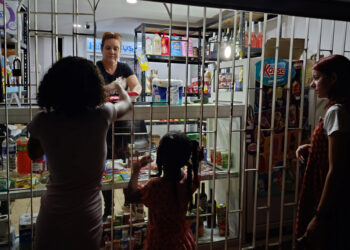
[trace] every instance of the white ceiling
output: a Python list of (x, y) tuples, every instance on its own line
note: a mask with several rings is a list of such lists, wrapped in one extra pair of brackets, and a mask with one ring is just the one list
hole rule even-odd
[[(126, 0), (96, 0), (94, 1), (98, 3), (96, 11), (97, 31), (102, 32), (108, 31), (124, 33), (133, 33), (134, 29), (142, 22), (169, 24), (169, 16), (163, 3), (143, 1), (133, 5), (126, 3)], [(187, 6), (181, 5), (173, 5), (172, 16), (173, 14), (173, 24), (185, 24), (187, 19)], [(60, 15), (58, 18), (58, 25), (59, 33), (67, 33), (72, 31), (73, 21), (73, 17), (70, 15)], [(203, 16), (203, 8), (190, 6), (190, 24), (195, 24), (202, 21)], [(92, 16), (79, 16), (78, 23), (82, 25), (80, 32), (92, 32), (93, 30), (92, 24), (93, 20)], [(57, 7), (59, 12), (73, 12), (73, 0), (57, 0)], [(38, 18), (38, 29), (51, 29), (51, 19), (49, 15), (40, 15)], [(89, 2), (93, 4), (94, 0), (78, 0), (78, 8), (79, 12), (92, 12)], [(51, 11), (51, 1), (42, 0), (38, 0), (38, 11)], [(206, 9), (208, 19), (218, 14), (218, 9), (208, 8)], [(90, 30), (86, 30), (84, 27), (86, 23), (91, 23)], [(34, 10), (34, 1), (30, 0), (31, 10)], [(32, 15), (31, 23), (33, 26), (34, 21)], [(170, 10), (170, 4), (167, 5)]]

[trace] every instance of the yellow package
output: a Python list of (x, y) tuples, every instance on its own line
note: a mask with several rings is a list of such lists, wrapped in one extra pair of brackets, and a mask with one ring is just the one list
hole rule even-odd
[(142, 72), (150, 69), (148, 63), (147, 57), (143, 54), (142, 55), (138, 55), (137, 58), (140, 65), (141, 69)]

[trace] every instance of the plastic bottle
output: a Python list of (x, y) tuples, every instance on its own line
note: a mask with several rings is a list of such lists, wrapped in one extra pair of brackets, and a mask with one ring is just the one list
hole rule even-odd
[[(181, 46), (182, 56), (186, 56), (187, 55), (187, 37), (182, 37)], [(188, 55), (189, 57), (193, 57), (193, 43), (191, 39), (188, 39), (189, 41), (188, 51)]]
[(164, 32), (161, 38), (161, 54), (164, 55), (169, 55), (169, 39), (166, 35)]
[(252, 26), (251, 41), (251, 48), (257, 48), (257, 39), (255, 33), (254, 24), (252, 21)]
[(9, 167), (10, 171), (15, 171), (16, 169), (16, 160), (17, 146), (15, 140), (13, 140), (10, 136), (8, 142), (9, 152), (7, 156), (7, 151), (6, 138), (3, 140), (2, 145), (2, 160), (3, 170), (6, 170), (7, 168), (7, 161), (9, 161)]
[(261, 24), (261, 22), (258, 22), (258, 30), (259, 32), (257, 36), (257, 48), (262, 48), (263, 38)]
[(149, 36), (147, 36), (146, 41), (146, 54), (152, 54), (152, 41)]
[(30, 174), (30, 159), (28, 153), (28, 139), (26, 136), (26, 134), (22, 133), (20, 137), (18, 138), (17, 143), (17, 169), (18, 173), (23, 174)]
[(159, 32), (156, 32), (154, 37), (153, 40), (153, 54), (156, 55), (161, 55), (161, 39), (158, 33)]

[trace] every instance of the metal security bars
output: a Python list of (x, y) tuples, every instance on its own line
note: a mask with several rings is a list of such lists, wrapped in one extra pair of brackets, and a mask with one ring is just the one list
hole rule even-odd
[[(293, 234), (302, 167), (290, 153), (308, 137), (321, 108), (320, 102), (309, 88), (310, 80), (310, 65), (321, 57), (333, 53), (349, 55), (350, 47), (348, 22), (306, 18), (265, 13), (256, 13), (239, 10), (213, 9), (186, 6), (185, 37), (187, 55), (181, 59), (184, 66), (184, 90), (188, 89), (191, 82), (191, 71), (200, 72), (197, 104), (192, 103), (192, 97), (185, 90), (183, 105), (172, 105), (170, 98), (161, 106), (155, 101), (135, 103), (131, 112), (121, 119), (131, 121), (131, 133), (115, 133), (115, 135), (126, 135), (131, 137), (130, 159), (134, 158), (135, 136), (144, 135), (148, 137), (147, 152), (151, 154), (154, 149), (152, 142), (153, 135), (160, 133), (157, 126), (160, 122), (167, 132), (177, 127), (173, 119), (180, 119), (180, 130), (189, 135), (196, 134), (199, 144), (206, 147), (207, 157), (198, 170), (202, 175), (201, 181), (207, 185), (206, 194), (212, 189), (210, 200), (219, 202), (216, 207), (213, 201), (208, 210), (201, 212), (200, 195), (202, 190), (197, 190), (195, 218), (193, 222), (195, 239), (199, 249), (237, 249), (254, 249), (258, 247), (289, 246), (295, 240)], [(34, 101), (42, 71), (59, 59), (58, 38), (71, 38), (72, 55), (79, 55), (79, 44), (87, 36), (93, 36), (96, 49), (97, 24), (96, 12), (99, 1), (88, 2), (92, 13), (79, 12), (82, 1), (72, 0), (72, 11), (59, 10), (60, 2), (51, 0), (48, 10), (38, 10), (38, 1), (21, 1), (20, 5), (26, 5), (26, 13), (18, 8), (17, 15), (27, 15), (30, 22), (28, 45), (28, 65), (34, 65), (28, 68), (29, 83), (28, 94), (22, 93), (21, 108), (14, 107), (8, 99), (8, 77), (3, 77), (5, 100), (1, 103), (0, 123), (5, 125), (8, 156), (9, 125), (16, 123), (28, 123), (34, 114), (39, 111)], [(35, 211), (33, 198), (42, 196), (45, 187), (34, 189), (32, 183), (29, 188), (9, 188), (0, 191), (0, 201), (7, 201), (8, 218), (7, 229), (11, 233), (11, 199), (30, 198), (31, 222)], [(113, 215), (109, 227), (110, 241), (106, 243), (106, 249), (116, 249), (120, 243), (113, 240), (117, 230), (128, 230), (128, 249), (135, 249), (135, 237), (133, 229), (147, 225), (147, 221), (133, 222), (134, 217), (131, 213), (129, 222), (115, 227)], [(71, 17), (74, 24), (83, 16), (93, 17), (94, 33), (84, 34), (72, 26), (71, 33), (59, 32), (58, 17), (62, 15)], [(189, 43), (193, 26), (198, 30), (200, 47), (196, 69), (190, 67)], [(172, 42), (172, 32), (176, 23), (176, 7), (172, 4), (156, 4), (160, 10), (167, 13), (169, 37)], [(126, 187), (127, 181), (116, 180), (113, 174), (110, 182), (103, 185), (104, 190), (112, 189), (112, 203), (119, 198), (114, 190)], [(253, 45), (252, 29), (259, 20), (262, 24), (262, 48), (257, 49)], [(231, 29), (232, 37), (231, 48), (233, 56), (226, 58), (221, 52), (226, 45), (222, 35), (227, 28)], [(166, 56), (168, 85), (167, 96), (171, 97), (171, 92), (174, 58), (170, 53)], [(1, 48), (6, 63), (9, 35), (5, 24), (2, 30)], [(206, 72), (212, 72), (210, 104), (205, 103), (205, 90)], [(271, 84), (267, 91), (264, 82), (266, 58), (271, 58)], [(279, 84), (279, 60), (283, 58), (286, 63), (286, 79), (282, 88)], [(135, 120), (146, 120), (149, 125), (146, 133), (133, 132)], [(48, 15), (50, 22), (50, 30), (41, 30), (38, 19), (41, 15)], [(220, 85), (224, 74), (229, 75), (231, 83), (228, 92)], [(202, 21), (194, 23), (190, 16), (198, 8), (203, 14)], [(217, 48), (217, 55), (212, 58), (206, 56), (207, 45)], [(51, 60), (40, 63), (40, 54), (50, 51)], [(41, 50), (40, 38), (47, 38), (48, 51)], [(4, 177), (8, 184), (11, 180), (11, 172), (8, 163)], [(222, 152), (227, 152), (227, 169), (222, 168)], [(296, 62), (300, 66), (298, 82), (293, 75)], [(220, 210), (220, 228), (214, 228), (214, 220)], [(214, 31), (218, 34), (215, 41), (209, 39)], [(18, 38), (17, 57), (21, 52), (21, 44)], [(242, 91), (236, 90), (242, 77)], [(298, 106), (292, 102), (292, 96), (298, 99)], [(112, 159), (112, 174), (116, 168), (114, 159)], [(113, 206), (112, 215), (121, 209)], [(153, 171), (148, 167), (148, 180)], [(244, 33), (248, 33), (246, 46)], [(243, 25), (247, 20), (248, 31)], [(266, 103), (267, 94), (272, 98)], [(31, 172), (30, 180), (36, 179)], [(32, 222), (31, 229), (33, 239), (34, 233)], [(6, 66), (3, 75), (8, 75)], [(298, 43), (299, 39), (303, 40), (302, 46)], [(97, 56), (94, 49), (94, 63)], [(206, 228), (208, 221), (213, 224)], [(6, 23), (6, 13), (2, 22)], [(12, 241), (8, 232), (8, 242)], [(194, 123), (196, 128), (189, 128)], [(134, 208), (130, 203), (129, 210)]]

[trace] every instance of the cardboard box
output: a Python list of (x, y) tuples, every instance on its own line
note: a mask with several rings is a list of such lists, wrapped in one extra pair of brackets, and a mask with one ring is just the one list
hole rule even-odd
[[(279, 48), (278, 57), (282, 59), (289, 59), (290, 42), (290, 38), (280, 38)], [(293, 42), (293, 52), (292, 59), (295, 60), (299, 60), (302, 55), (304, 48), (304, 39), (299, 39), (295, 38)], [(275, 56), (276, 38), (271, 38), (267, 40), (265, 47), (265, 58), (274, 58)]]

